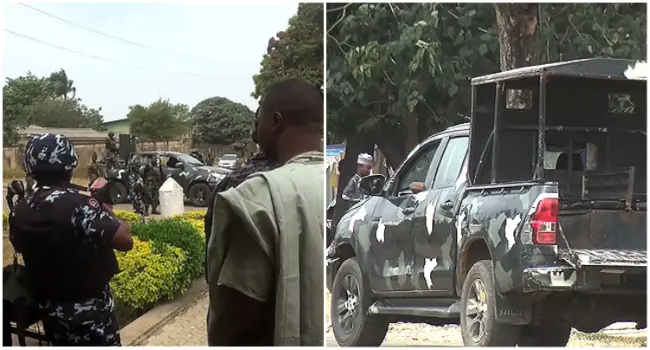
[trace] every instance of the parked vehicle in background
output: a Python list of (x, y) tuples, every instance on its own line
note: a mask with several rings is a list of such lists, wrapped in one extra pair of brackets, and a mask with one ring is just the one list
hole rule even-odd
[[(171, 177), (183, 187), (184, 193), (186, 198), (193, 206), (202, 207), (206, 207), (212, 191), (221, 180), (233, 170), (220, 167), (213, 167), (207, 166), (194, 157), (184, 153), (160, 151), (150, 151), (146, 152), (136, 152), (141, 164), (151, 164), (154, 156), (160, 157), (163, 171), (165, 177)], [(128, 185), (123, 162), (121, 162), (119, 168), (109, 169), (107, 172), (107, 179), (115, 183), (112, 187), (111, 195), (115, 203), (122, 203), (126, 202), (127, 185)]]
[(238, 166), (239, 160), (238, 156), (234, 154), (225, 154), (219, 159), (218, 163), (218, 166), (224, 168), (230, 169), (234, 169)]
[(384, 175), (371, 175), (360, 180), (360, 190), (371, 197), (353, 206), (336, 225), (334, 241), (327, 251), (327, 279), (332, 291), (331, 316), (334, 336), (341, 346), (377, 346), (383, 342), (390, 322), (424, 322), (436, 325), (460, 324), (465, 346), (565, 346), (573, 328), (592, 334), (616, 322), (635, 322), (640, 330), (646, 327), (647, 284), (646, 75), (635, 71), (643, 62), (613, 59), (590, 59), (517, 69), (472, 79), (472, 124), (457, 125), (424, 140), (410, 154), (386, 183)]

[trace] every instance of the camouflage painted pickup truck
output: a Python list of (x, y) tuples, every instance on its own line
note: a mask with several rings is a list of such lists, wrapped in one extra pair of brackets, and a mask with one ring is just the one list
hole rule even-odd
[(359, 187), (370, 197), (351, 208), (335, 227), (335, 237), (327, 252), (328, 285), (332, 291), (331, 316), (334, 336), (341, 346), (377, 346), (383, 342), (390, 322), (424, 322), (436, 325), (460, 324), (465, 346), (564, 346), (569, 340), (571, 328), (594, 333), (615, 322), (636, 322), (638, 328), (646, 328), (647, 242), (646, 77), (635, 71), (640, 62), (609, 59), (590, 59), (520, 69), (472, 79), (471, 123), (454, 126), (419, 143), (389, 180), (378, 174), (363, 178)]
[[(189, 201), (191, 205), (198, 207), (206, 207), (209, 201), (211, 192), (222, 179), (233, 170), (217, 167), (207, 166), (196, 158), (184, 153), (168, 151), (145, 151), (136, 153), (140, 164), (152, 163), (154, 156), (160, 157), (162, 164), (162, 170), (165, 177), (171, 177), (183, 187), (185, 197)], [(120, 162), (119, 167), (106, 170), (107, 178), (112, 183), (111, 197), (115, 203), (122, 203), (126, 202), (126, 198), (128, 185), (126, 179), (126, 171), (124, 162)]]

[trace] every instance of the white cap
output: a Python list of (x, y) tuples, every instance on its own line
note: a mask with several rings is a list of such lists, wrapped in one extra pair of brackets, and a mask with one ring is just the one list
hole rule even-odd
[(360, 153), (357, 159), (357, 164), (360, 165), (365, 165), (372, 166), (373, 164), (373, 157), (370, 155), (366, 153), (362, 153), (361, 155)]

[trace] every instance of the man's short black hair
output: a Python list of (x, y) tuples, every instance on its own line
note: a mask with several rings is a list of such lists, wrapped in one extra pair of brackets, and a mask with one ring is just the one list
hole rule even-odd
[(260, 105), (260, 112), (271, 113), (277, 112), (281, 114), (288, 123), (304, 126), (310, 124), (323, 124), (323, 95), (320, 87), (314, 85), (299, 79), (289, 79), (274, 84), (269, 87)]

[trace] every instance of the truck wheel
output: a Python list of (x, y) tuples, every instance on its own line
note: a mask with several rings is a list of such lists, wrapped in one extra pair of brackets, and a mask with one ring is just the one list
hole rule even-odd
[(209, 199), (211, 194), (210, 189), (208, 185), (204, 183), (196, 183), (191, 186), (188, 192), (188, 198), (192, 206), (199, 207), (204, 207), (208, 206)]
[(126, 203), (127, 201), (127, 190), (124, 184), (118, 181), (112, 181), (110, 190), (109, 194), (111, 198), (111, 201), (115, 204), (119, 204)]
[(343, 262), (337, 273), (332, 286), (332, 291), (330, 309), (332, 326), (335, 339), (341, 347), (359, 346), (376, 347), (382, 343), (388, 330), (388, 323), (377, 318), (366, 314), (371, 302), (360, 268), (355, 258), (351, 258)]
[(519, 326), (497, 323), (494, 316), (496, 298), (493, 277), (492, 261), (483, 260), (475, 263), (469, 271), (463, 285), (461, 296), (461, 304), (460, 319), (463, 342), (465, 346), (479, 347), (492, 346), (515, 346), (519, 340), (520, 330)]
[(550, 321), (545, 321), (540, 325), (536, 326), (530, 325), (523, 326), (521, 330), (521, 338), (519, 342), (519, 346), (560, 347), (564, 347), (569, 341), (571, 334), (571, 326), (564, 322), (559, 320), (548, 320)]

